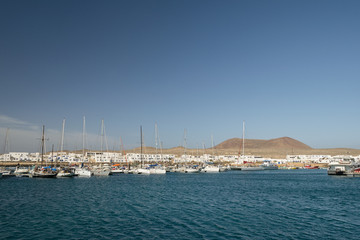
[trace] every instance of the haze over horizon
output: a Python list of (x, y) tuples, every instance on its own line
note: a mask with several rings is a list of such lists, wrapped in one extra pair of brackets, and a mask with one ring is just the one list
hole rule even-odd
[(155, 146), (154, 123), (158, 124), (160, 137), (165, 149), (183, 145), (184, 128), (187, 132), (187, 147), (211, 147), (211, 134), (215, 145), (230, 138), (242, 138), (242, 121), (246, 122), (245, 139), (272, 139), (287, 136), (302, 142), (313, 148), (360, 148), (359, 104), (360, 70), (360, 34), (358, 30), (360, 1), (287, 1), (283, 0), (265, 1), (204, 1), (159, 1), (155, 0), (110, 1), (48, 1), (2, 0), (0, 4), (0, 78), (2, 83), (0, 117), (0, 153), (4, 151), (5, 133), (9, 127), (9, 151), (38, 151), (42, 125), (46, 126), (48, 151), (53, 143), (58, 149), (63, 118), (66, 118), (65, 137), (65, 149), (80, 149), (82, 145), (82, 120), (86, 115), (87, 148), (99, 149), (101, 119), (104, 119), (109, 150), (120, 148), (120, 135), (127, 150), (140, 145), (139, 126), (142, 124), (146, 146)]

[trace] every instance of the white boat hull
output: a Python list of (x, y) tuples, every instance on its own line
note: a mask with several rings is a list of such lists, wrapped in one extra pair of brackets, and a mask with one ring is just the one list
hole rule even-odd
[(95, 170), (92, 172), (94, 176), (109, 176), (110, 172), (110, 170), (101, 169), (99, 170)]
[(40, 172), (32, 172), (29, 176), (33, 178), (55, 178), (57, 174), (56, 173), (52, 173), (44, 172), (46, 173)]
[(201, 170), (203, 171), (201, 172), (211, 173), (215, 173), (220, 172), (220, 168), (219, 167), (211, 166), (207, 166)]
[(263, 166), (264, 170), (278, 170), (278, 166)]
[(24, 176), (28, 176), (29, 174), (29, 169), (25, 168), (17, 168), (14, 172), (15, 176), (20, 177), (22, 177), (24, 174)]
[(265, 169), (262, 167), (243, 167), (242, 166), (241, 171), (262, 171)]
[(222, 167), (224, 166), (220, 167), (219, 168), (220, 173), (221, 172), (225, 172), (229, 170), (227, 167)]
[(165, 169), (157, 168), (151, 168), (150, 170), (150, 174), (166, 174), (166, 170)]
[(57, 178), (61, 178), (74, 177), (75, 174), (73, 173), (63, 172), (59, 172), (56, 176)]
[(80, 177), (91, 177), (92, 175), (91, 171), (90, 171), (86, 169), (76, 169), (75, 172), (76, 175)]
[(124, 173), (124, 170), (122, 169), (113, 169), (115, 170), (111, 170), (111, 174), (119, 174)]
[(199, 169), (191, 168), (186, 168), (184, 171), (184, 173), (198, 173), (201, 171)]
[(148, 169), (141, 168), (134, 170), (133, 174), (134, 173), (135, 174), (146, 174), (146, 175), (150, 174), (150, 170)]

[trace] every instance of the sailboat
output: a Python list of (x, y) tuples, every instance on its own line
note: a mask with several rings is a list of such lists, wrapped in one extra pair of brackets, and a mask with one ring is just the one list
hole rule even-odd
[(141, 145), (140, 162), (140, 168), (134, 170), (134, 173), (139, 174), (150, 174), (150, 169), (144, 168), (143, 167), (143, 156), (142, 152), (143, 148), (143, 141), (142, 130), (142, 126), (140, 126), (140, 139)]
[[(111, 170), (109, 165), (107, 164), (101, 164), (98, 166), (93, 166), (92, 170), (90, 171), (92, 172), (94, 176), (109, 176)], [(103, 143), (105, 139), (106, 148), (106, 152), (108, 152), (108, 146), (107, 142), (106, 133), (105, 129), (104, 120), (102, 120), (101, 129), (101, 158), (103, 158)]]
[[(5, 143), (4, 148), (4, 152), (3, 159), (6, 161), (11, 161), (11, 157), (10, 154), (6, 154), (4, 153), (9, 152), (8, 140), (8, 136), (9, 128), (6, 129)], [(11, 177), (15, 176), (14, 171), (7, 168), (0, 167), (0, 172), (3, 178)]]
[[(241, 147), (239, 147), (238, 160), (238, 164), (240, 163), (240, 160), (243, 156), (244, 158), (244, 140), (245, 128), (245, 124), (243, 120), (243, 126), (242, 141), (242, 153), (240, 156)], [(232, 165), (230, 169), (233, 170), (242, 170), (242, 166), (238, 165)]]
[(68, 168), (69, 167), (65, 168), (62, 168), (58, 173), (56, 177), (59, 178), (64, 178), (73, 177), (77, 174), (75, 174), (75, 170), (72, 168)]
[[(202, 172), (211, 173), (220, 172), (220, 168), (219, 166), (215, 166), (211, 161), (209, 165), (209, 162), (202, 170)], [(213, 136), (211, 136), (212, 144), (212, 154), (214, 157), (214, 149)]]
[(166, 169), (165, 169), (161, 166), (158, 163), (158, 142), (160, 142), (160, 138), (159, 137), (157, 123), (155, 123), (155, 136), (156, 154), (156, 164), (150, 167), (150, 174), (166, 174)]
[[(35, 178), (55, 178), (57, 174), (57, 173), (56, 169), (53, 169), (49, 166), (43, 167), (35, 166), (35, 167), (30, 173), (30, 177)], [(42, 153), (41, 154), (41, 165), (43, 165), (44, 146), (45, 138), (45, 126), (43, 125), (42, 129), (41, 148)]]
[[(242, 166), (241, 169), (241, 171), (260, 171), (264, 170), (264, 167), (255, 165), (253, 164), (247, 164), (246, 166)], [(243, 133), (242, 150), (243, 148), (241, 157), (245, 158), (245, 143), (244, 145), (245, 139), (245, 121), (243, 121)]]
[[(61, 167), (56, 176), (58, 178), (66, 178), (73, 177), (75, 176), (74, 169), (67, 167), (63, 167), (62, 169)], [(63, 152), (64, 139), (65, 125), (65, 117), (63, 120), (62, 128), (61, 143), (60, 141), (61, 146), (60, 151), (62, 155)], [(53, 158), (53, 147), (52, 149), (52, 160)]]
[(91, 171), (88, 168), (84, 167), (85, 157), (85, 136), (86, 132), (85, 125), (85, 116), (83, 116), (83, 124), (82, 141), (82, 146), (83, 144), (82, 153), (82, 164), (80, 168), (75, 168), (75, 175), (79, 176), (80, 177), (91, 177), (92, 175)]
[[(115, 161), (115, 165), (114, 163), (111, 167), (111, 175), (115, 175), (124, 173), (128, 173), (128, 170), (124, 168), (126, 167), (121, 166), (121, 164), (120, 163), (116, 163), (117, 162)], [(121, 136), (120, 138), (120, 153), (122, 153), (122, 156), (125, 157), (126, 164), (127, 166), (127, 160), (123, 143)]]
[[(198, 173), (200, 172), (199, 168), (192, 166), (185, 165), (185, 166), (175, 169), (176, 172), (187, 173)], [(183, 160), (184, 163), (188, 162), (187, 151), (187, 132), (185, 128), (184, 130), (184, 140), (183, 145), (184, 149)]]
[(30, 172), (29, 168), (25, 167), (23, 167), (17, 166), (15, 171), (14, 172), (15, 176), (18, 177), (29, 177), (29, 170)]

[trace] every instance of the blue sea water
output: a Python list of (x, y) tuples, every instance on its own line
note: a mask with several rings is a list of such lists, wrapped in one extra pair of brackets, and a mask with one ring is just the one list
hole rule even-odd
[(61, 179), (44, 179), (14, 178), (0, 179), (0, 239), (358, 239), (358, 231), (360, 224), (360, 178), (352, 178), (328, 176), (325, 170), (279, 170), (277, 171), (247, 172), (235, 171), (213, 174), (189, 174), (169, 173), (165, 175), (123, 175), (104, 177)]

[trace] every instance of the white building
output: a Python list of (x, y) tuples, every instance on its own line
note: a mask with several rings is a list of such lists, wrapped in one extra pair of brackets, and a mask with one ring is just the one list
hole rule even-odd
[(327, 163), (330, 161), (328, 160), (332, 158), (330, 155), (288, 155), (287, 154), (286, 159), (288, 162), (293, 162), (310, 163), (308, 162), (315, 163)]
[(142, 157), (140, 153), (127, 153), (126, 156), (126, 160), (129, 162), (140, 162), (141, 160), (148, 163), (151, 162), (157, 162), (161, 163), (168, 162), (173, 159), (175, 158), (175, 156), (170, 154), (142, 154)]
[(112, 152), (87, 152), (86, 154), (86, 158), (89, 159), (90, 163), (92, 161), (99, 163), (101, 163), (122, 162), (124, 159), (122, 153)]
[(2, 154), (0, 157), (0, 161), (29, 161), (30, 159), (29, 153), (25, 152), (11, 152), (7, 154)]

